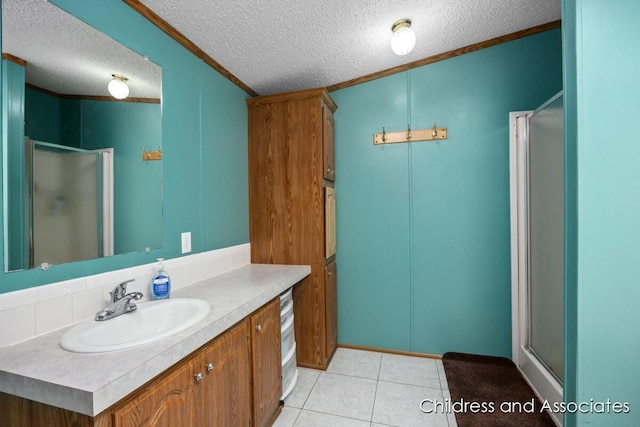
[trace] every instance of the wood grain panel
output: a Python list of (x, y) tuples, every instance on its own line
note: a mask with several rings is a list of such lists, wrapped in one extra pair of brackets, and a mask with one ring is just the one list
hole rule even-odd
[(161, 380), (154, 383), (141, 394), (122, 407), (115, 411), (113, 415), (113, 427), (168, 427), (201, 425), (197, 417), (199, 413), (195, 398), (195, 388), (200, 385), (194, 380), (195, 366), (192, 359), (179, 368), (174, 370)]
[(273, 415), (279, 410), (282, 393), (282, 374), (280, 306), (279, 297), (251, 316), (251, 345), (253, 358), (252, 363), (253, 387), (253, 425), (257, 427), (266, 427), (272, 421)]
[(0, 392), (0, 426), (13, 427), (30, 427), (30, 401), (16, 396)]
[(325, 140), (329, 134), (333, 135), (333, 126), (327, 131), (327, 123), (333, 124), (333, 113), (336, 106), (325, 90), (318, 89), (249, 99), (249, 166), (250, 232), (252, 262), (260, 263), (307, 264), (311, 266), (311, 274), (294, 287), (293, 294), (298, 366), (326, 369), (328, 358), (326, 345), (324, 276), (325, 252), (325, 219), (324, 204)]
[(559, 20), (537, 26), (505, 35), (439, 54), (406, 64), (378, 72), (363, 76), (333, 85), (326, 87), (329, 92), (335, 91), (398, 73), (429, 64), (441, 61), (472, 52), (515, 40), (524, 37), (561, 27), (561, 21)]
[(94, 425), (93, 418), (89, 416), (44, 404), (37, 402), (31, 402), (31, 427), (47, 427), (51, 426), (62, 427), (93, 427)]
[(326, 326), (327, 351), (330, 359), (337, 349), (338, 335), (338, 324), (337, 301), (337, 270), (336, 262), (334, 261), (325, 266), (325, 288)]
[[(199, 365), (196, 370), (205, 373), (205, 377), (197, 391), (202, 396), (195, 398), (200, 400), (199, 412), (202, 416), (202, 422), (198, 426), (209, 427), (223, 426), (228, 427), (245, 427), (249, 425), (251, 413), (250, 361), (247, 320), (228, 332), (203, 349), (202, 354), (198, 361)], [(207, 371), (208, 363), (213, 363), (213, 370)]]
[(336, 251), (336, 205), (335, 190), (330, 187), (325, 187), (325, 258), (327, 259), (331, 258), (335, 255)]
[(323, 178), (330, 181), (335, 181), (335, 140), (334, 119), (333, 114), (326, 105), (322, 105), (323, 129), (323, 153), (324, 157), (323, 170)]

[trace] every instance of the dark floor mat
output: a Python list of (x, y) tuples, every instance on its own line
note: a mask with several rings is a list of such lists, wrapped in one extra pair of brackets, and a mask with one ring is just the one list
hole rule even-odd
[(512, 361), (504, 358), (450, 352), (445, 354), (442, 359), (451, 396), (451, 404), (459, 427), (556, 427), (547, 411), (543, 410), (543, 406)]

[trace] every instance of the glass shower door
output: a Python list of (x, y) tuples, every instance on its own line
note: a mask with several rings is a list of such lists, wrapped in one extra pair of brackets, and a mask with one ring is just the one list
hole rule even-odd
[(31, 224), (31, 267), (38, 266), (44, 263), (55, 264), (100, 257), (102, 252), (101, 241), (101, 207), (102, 199), (100, 181), (100, 153), (33, 141), (32, 178), (31, 189), (32, 193)]
[(528, 156), (529, 212), (528, 293), (529, 299), (528, 348), (549, 370), (562, 385), (563, 381), (564, 325), (564, 144), (563, 121), (563, 97), (559, 96), (552, 99), (529, 117), (529, 151)]

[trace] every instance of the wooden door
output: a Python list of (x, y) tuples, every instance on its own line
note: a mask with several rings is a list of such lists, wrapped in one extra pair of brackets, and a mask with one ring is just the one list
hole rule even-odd
[(326, 327), (327, 349), (328, 359), (330, 360), (337, 347), (338, 324), (337, 323), (337, 277), (336, 262), (332, 261), (331, 263), (325, 266), (325, 297), (326, 319)]
[(336, 205), (335, 190), (329, 187), (325, 187), (325, 258), (330, 259), (336, 252)]
[(164, 378), (151, 384), (142, 394), (136, 397), (124, 406), (114, 412), (113, 417), (113, 427), (172, 427), (195, 426), (200, 425), (197, 417), (199, 413), (194, 394), (194, 390), (199, 387), (195, 377), (195, 366), (192, 358), (173, 371)]
[(280, 408), (280, 398), (282, 394), (282, 373), (280, 307), (279, 298), (277, 298), (257, 312), (251, 317), (251, 342), (253, 359), (252, 363), (253, 381), (253, 418), (255, 427), (263, 427), (268, 425)]
[(223, 427), (247, 427), (251, 416), (250, 373), (250, 363), (247, 321), (244, 321), (214, 341), (203, 349), (199, 361), (198, 371), (203, 373), (204, 377), (199, 391), (200, 395), (202, 422), (199, 426)]
[(324, 104), (322, 105), (323, 125), (323, 141), (324, 169), (324, 179), (331, 181), (335, 181), (335, 148), (334, 125), (334, 120), (332, 111)]

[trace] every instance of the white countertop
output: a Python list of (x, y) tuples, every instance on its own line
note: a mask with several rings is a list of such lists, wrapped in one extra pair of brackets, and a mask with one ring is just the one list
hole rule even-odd
[(12, 346), (0, 348), (0, 391), (91, 416), (95, 416), (161, 373), (265, 304), (311, 273), (309, 266), (251, 264), (241, 268), (171, 292), (172, 298), (191, 297), (208, 301), (213, 308), (205, 319), (194, 326), (164, 339), (145, 345), (127, 350), (97, 354), (78, 354), (65, 351), (57, 343), (68, 327)]

